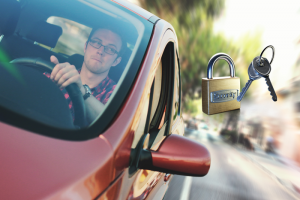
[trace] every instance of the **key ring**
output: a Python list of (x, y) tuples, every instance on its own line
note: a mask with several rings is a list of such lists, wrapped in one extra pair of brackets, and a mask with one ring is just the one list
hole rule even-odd
[(268, 45), (270, 46), (265, 47), (261, 53), (259, 57), (259, 63), (261, 67), (263, 64), (261, 61), (261, 58), (265, 50), (270, 47), (271, 49), (272, 47), (272, 58), (270, 62), (270, 64), (271, 64), (274, 58), (275, 50), (275, 49), (272, 45)]

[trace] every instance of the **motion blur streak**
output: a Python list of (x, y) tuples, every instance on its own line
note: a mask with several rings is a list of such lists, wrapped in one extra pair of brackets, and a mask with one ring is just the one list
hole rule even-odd
[[(267, 173), (260, 168), (244, 154), (252, 154), (252, 153), (228, 144), (219, 139), (209, 139), (212, 135), (203, 131), (197, 131), (187, 136), (196, 140), (206, 146), (211, 154), (212, 162), (211, 168), (207, 176), (201, 178), (193, 177), (191, 181), (192, 182), (189, 194), (189, 200), (207, 199), (238, 200), (255, 199), (260, 200), (264, 199), (283, 200), (281, 199), (290, 200), (297, 199), (297, 196), (288, 190)], [(175, 188), (184, 188), (186, 183), (185, 179), (188, 178), (183, 176), (175, 176), (172, 180), (170, 187), (166, 195), (166, 200), (177, 200), (183, 194), (179, 194), (186, 191), (181, 191)]]

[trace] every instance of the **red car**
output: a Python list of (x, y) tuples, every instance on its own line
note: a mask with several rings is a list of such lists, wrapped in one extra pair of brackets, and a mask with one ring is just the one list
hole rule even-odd
[[(182, 136), (184, 131), (181, 109), (181, 93), (180, 66), (178, 56), (178, 43), (174, 29), (170, 24), (137, 6), (124, 1), (89, 0), (0, 0), (0, 7), (0, 178), (0, 199), (163, 199), (172, 174), (195, 176), (203, 176), (208, 173), (210, 166), (210, 155), (205, 147)], [(77, 82), (61, 88), (57, 87), (60, 83), (51, 77), (55, 69), (62, 64), (74, 68), (83, 83), (85, 70), (95, 66), (108, 67), (102, 72), (95, 71), (89, 74), (96, 75), (107, 73), (104, 79), (94, 88), (81, 85)], [(100, 110), (90, 108), (89, 99), (97, 99), (96, 104), (102, 106)], [(97, 117), (91, 117), (95, 111)]]

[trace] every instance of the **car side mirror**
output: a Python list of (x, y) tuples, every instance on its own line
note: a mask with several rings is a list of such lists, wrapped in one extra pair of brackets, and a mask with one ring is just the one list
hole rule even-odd
[(178, 135), (172, 134), (166, 137), (157, 151), (145, 150), (144, 148), (141, 152), (138, 164), (138, 169), (145, 169), (167, 173), (173, 174), (193, 176), (205, 176), (208, 172), (210, 168), (211, 160), (209, 152), (204, 146), (192, 140), (185, 137)]

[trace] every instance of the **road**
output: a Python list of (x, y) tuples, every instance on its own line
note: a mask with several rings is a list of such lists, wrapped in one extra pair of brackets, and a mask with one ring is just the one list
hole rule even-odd
[(212, 199), (215, 200), (261, 200), (292, 200), (296, 199), (295, 196), (291, 195), (288, 190), (279, 183), (273, 178), (260, 168), (244, 156), (235, 148), (219, 140), (210, 141), (209, 138), (210, 134), (206, 134), (204, 130), (204, 132), (193, 133), (187, 136), (198, 141), (207, 147), (211, 155), (211, 167), (209, 173), (204, 177), (191, 177), (175, 175), (171, 181), (164, 200), (197, 200), (201, 199), (208, 200)]

